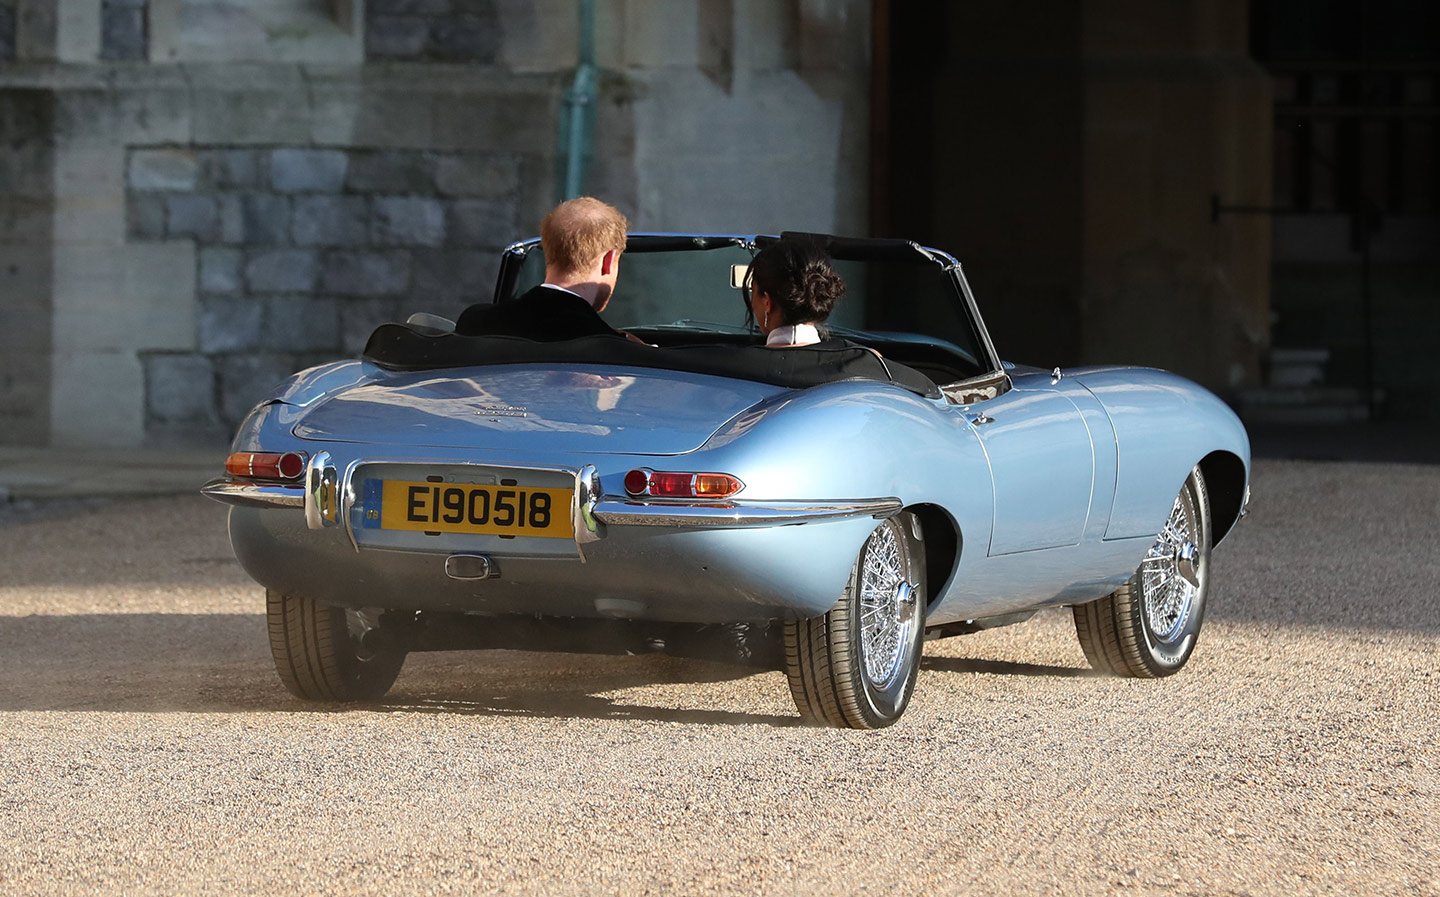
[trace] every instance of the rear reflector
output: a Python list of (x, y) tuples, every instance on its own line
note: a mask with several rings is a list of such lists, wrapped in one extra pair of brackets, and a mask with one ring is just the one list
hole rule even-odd
[(745, 487), (738, 478), (728, 474), (716, 473), (669, 472), (636, 469), (628, 472), (624, 479), (625, 490), (632, 496), (720, 499), (730, 497)]
[(624, 479), (624, 486), (627, 492), (632, 495), (642, 495), (646, 493), (648, 484), (648, 471), (636, 469), (628, 472)]
[(262, 453), (240, 452), (229, 455), (225, 465), (227, 472), (235, 476), (265, 479), (297, 479), (303, 474), (307, 457), (302, 453), (295, 452), (279, 453)]

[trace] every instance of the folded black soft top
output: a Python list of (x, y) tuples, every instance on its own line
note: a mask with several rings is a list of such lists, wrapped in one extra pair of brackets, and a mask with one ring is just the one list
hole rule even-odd
[(849, 379), (864, 379), (890, 383), (932, 399), (942, 395), (932, 381), (911, 368), (884, 359), (865, 347), (834, 340), (821, 346), (777, 349), (754, 346), (703, 345), (662, 347), (646, 345), (615, 336), (601, 335), (546, 343), (512, 336), (469, 336), (452, 333), (426, 333), (404, 324), (392, 323), (379, 326), (368, 340), (362, 358), (389, 370), (412, 371), (495, 364), (549, 363), (566, 364), (598, 364), (676, 370), (767, 383), (794, 389)]

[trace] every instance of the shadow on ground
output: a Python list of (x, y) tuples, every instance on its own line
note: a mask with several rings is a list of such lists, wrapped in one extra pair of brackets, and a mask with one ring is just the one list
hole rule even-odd
[(1065, 667), (961, 657), (943, 657), (927, 656), (922, 661), (922, 670), (958, 674), (983, 674), (1013, 676), (1069, 678), (1094, 677), (1100, 675), (1088, 667)]
[(362, 705), (309, 704), (289, 696), (276, 677), (268, 652), (264, 616), (244, 614), (100, 614), (48, 616), (0, 617), (0, 711), (203, 712), (330, 712), (359, 709), (371, 711), (671, 721), (688, 723), (794, 725), (797, 717), (729, 711), (641, 705), (605, 697), (608, 692), (660, 684), (725, 682), (755, 675), (750, 669), (656, 655), (634, 657), (547, 654), (494, 651), (411, 655), (394, 690), (384, 701)]
[[(621, 656), (485, 651), (411, 655), (392, 693), (383, 701), (358, 705), (311, 704), (292, 697), (279, 682), (268, 654), (264, 617), (257, 614), (92, 614), (0, 617), (0, 712), (45, 711), (246, 713), (251, 712), (329, 713), (351, 711), (523, 717), (645, 720), (683, 723), (788, 726), (800, 723), (797, 716), (720, 708), (685, 708), (647, 704), (610, 693), (656, 685), (735, 682), (758, 674), (752, 669), (661, 655)], [(1094, 675), (1087, 669), (962, 657), (928, 656), (922, 667), (932, 673), (1070, 678)], [(783, 677), (764, 687), (785, 690)]]

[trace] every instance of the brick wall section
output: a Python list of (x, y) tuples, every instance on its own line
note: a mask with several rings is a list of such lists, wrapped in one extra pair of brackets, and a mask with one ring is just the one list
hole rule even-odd
[(101, 16), (101, 58), (108, 61), (142, 61), (148, 58), (147, 12), (149, 0), (103, 0)]
[(370, 0), (366, 5), (366, 58), (373, 61), (431, 61), (489, 63), (497, 61), (502, 37), (494, 0)]
[(127, 157), (127, 228), (131, 241), (191, 239), (197, 244), (198, 352), (145, 354), (148, 430), (233, 427), (269, 387), (300, 367), (357, 354), (375, 325), (425, 311), (453, 317), (469, 303), (488, 297), (493, 289), (500, 249), (515, 237), (520, 189), (520, 161), (504, 154), (407, 150), (211, 146), (132, 148)]
[(0, 0), (0, 63), (15, 59), (15, 39), (16, 29), (15, 12), (16, 0)]

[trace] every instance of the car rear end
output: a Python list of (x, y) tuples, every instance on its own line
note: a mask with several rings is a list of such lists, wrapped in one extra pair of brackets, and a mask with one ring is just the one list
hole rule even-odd
[(251, 576), (270, 589), (336, 606), (501, 615), (634, 619), (706, 623), (808, 617), (827, 612), (841, 593), (858, 548), (880, 517), (900, 507), (894, 498), (868, 496), (822, 501), (745, 493), (750, 471), (778, 460), (733, 435), (759, 410), (786, 399), (784, 387), (674, 371), (508, 365), (441, 372), (371, 373), (346, 387), (261, 405), (240, 430), (226, 477), (207, 485), (207, 494), (231, 504), (230, 534), (237, 556)]

